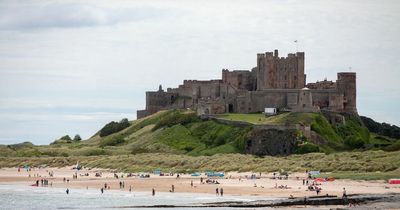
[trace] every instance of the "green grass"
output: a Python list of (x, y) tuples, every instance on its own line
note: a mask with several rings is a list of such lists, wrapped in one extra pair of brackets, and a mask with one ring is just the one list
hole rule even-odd
[(327, 143), (326, 147), (329, 151), (329, 148), (340, 149), (342, 148), (343, 141), (341, 137), (337, 134), (332, 126), (326, 119), (326, 118), (321, 115), (319, 115), (314, 118), (314, 120), (311, 124), (311, 129), (321, 136)]
[(172, 147), (173, 148), (179, 150), (184, 150), (188, 152), (189, 152), (198, 147), (203, 145), (199, 140), (191, 134), (190, 130), (185, 127), (185, 126), (179, 124), (168, 128), (166, 128), (156, 136), (156, 139), (160, 142)]
[(242, 114), (232, 113), (220, 115), (219, 118), (227, 120), (237, 121), (241, 121), (250, 123), (255, 124), (280, 125), (291, 124), (297, 124), (301, 123), (302, 124), (310, 125), (313, 121), (319, 114), (315, 113), (301, 113), (291, 112), (289, 113), (284, 113), (276, 115), (270, 116), (264, 116), (266, 115), (260, 113), (254, 114)]

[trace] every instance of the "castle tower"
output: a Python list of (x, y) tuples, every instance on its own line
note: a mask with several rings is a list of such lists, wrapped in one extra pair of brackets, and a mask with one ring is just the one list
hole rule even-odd
[(304, 52), (298, 52), (295, 54), (291, 53), (286, 57), (279, 57), (278, 50), (274, 50), (274, 52), (267, 52), (264, 54), (257, 54), (257, 67), (256, 71), (257, 75), (257, 90), (278, 89), (300, 89), (305, 87), (305, 78), (304, 69), (305, 65), (304, 60), (305, 59)]
[(337, 74), (337, 80), (336, 85), (337, 91), (343, 94), (344, 98), (344, 110), (342, 111), (353, 113), (357, 113), (356, 100), (356, 73), (354, 72), (341, 72)]

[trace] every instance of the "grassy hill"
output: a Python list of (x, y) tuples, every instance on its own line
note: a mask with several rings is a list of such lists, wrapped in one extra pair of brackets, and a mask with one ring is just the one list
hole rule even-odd
[[(47, 146), (37, 146), (28, 142), (11, 145), (0, 145), (0, 167), (27, 164), (60, 166), (74, 164), (77, 160), (90, 167), (101, 167), (132, 171), (150, 170), (156, 167), (176, 171), (189, 171), (210, 169), (214, 170), (263, 171), (273, 171), (280, 170), (301, 171), (307, 169), (314, 169), (334, 173), (338, 177), (348, 178), (353, 172), (359, 173), (358, 177), (365, 179), (396, 177), (400, 169), (399, 140), (369, 132), (358, 117), (346, 116), (346, 124), (330, 124), (322, 113), (284, 113), (274, 116), (266, 117), (261, 114), (227, 114), (218, 116), (218, 119), (204, 120), (198, 118), (194, 112), (186, 110), (171, 110), (160, 112), (145, 118), (129, 122), (123, 121), (110, 123), (89, 139), (82, 141), (76, 141), (68, 139), (60, 139)], [(302, 143), (298, 145), (300, 153), (315, 152), (301, 147), (312, 145), (327, 154), (317, 153), (302, 155), (293, 155), (286, 157), (256, 157), (244, 154), (247, 138), (254, 125), (284, 125), (297, 124), (308, 125), (325, 143), (317, 144), (306, 138), (299, 131), (298, 136)], [(236, 126), (225, 121), (236, 121), (247, 122), (248, 126)], [(374, 151), (376, 150), (396, 151), (396, 152)]]
[[(194, 112), (186, 110), (171, 110), (159, 112), (146, 118), (128, 122), (124, 128), (114, 122), (111, 129), (107, 126), (85, 141), (75, 141), (57, 140), (48, 146), (38, 146), (28, 143), (4, 146), (0, 146), (0, 156), (15, 156), (19, 157), (40, 156), (81, 156), (114, 155), (149, 153), (160, 153), (183, 154), (194, 156), (210, 155), (228, 153), (244, 153), (246, 142), (246, 138), (254, 125), (264, 124), (269, 125), (282, 125), (295, 124), (310, 125), (312, 130), (320, 136), (326, 143), (317, 145), (325, 153), (354, 150), (362, 151), (372, 149), (382, 149), (390, 151), (398, 150), (398, 140), (369, 132), (359, 119), (347, 116), (345, 124), (330, 124), (321, 113), (283, 113), (278, 115), (266, 117), (261, 114), (227, 114), (217, 117), (224, 120), (249, 122), (249, 126), (239, 127), (214, 120), (201, 120)], [(299, 133), (299, 138), (309, 144), (314, 144)], [(101, 132), (107, 127), (107, 133)]]

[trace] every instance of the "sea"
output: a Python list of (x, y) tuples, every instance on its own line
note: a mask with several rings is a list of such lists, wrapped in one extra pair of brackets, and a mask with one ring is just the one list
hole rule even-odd
[[(37, 187), (21, 185), (0, 185), (0, 209), (8, 210), (13, 209), (86, 209), (137, 209), (137, 207), (133, 208), (133, 206), (146, 206), (151, 208), (141, 208), (144, 209), (156, 209), (149, 207), (155, 205), (185, 205), (214, 202), (237, 201), (247, 201), (273, 199), (259, 196), (230, 196), (218, 197), (210, 194), (190, 193), (180, 193), (156, 192), (156, 196), (152, 196), (150, 192), (132, 192), (112, 190), (106, 191), (102, 194), (99, 189), (69, 189), (69, 194), (66, 193), (66, 189), (62, 188), (44, 187)], [(209, 208), (192, 208), (195, 209), (211, 209)], [(186, 207), (176, 209), (191, 209)], [(214, 209), (228, 209), (226, 208), (211, 208)]]

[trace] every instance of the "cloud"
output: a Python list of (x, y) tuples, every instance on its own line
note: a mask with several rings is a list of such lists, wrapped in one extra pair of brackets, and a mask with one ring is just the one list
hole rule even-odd
[(17, 1), (9, 1), (6, 3), (0, 3), (0, 30), (26, 30), (52, 28), (71, 28), (88, 27), (114, 25), (123, 22), (134, 22), (152, 18), (157, 18), (163, 16), (167, 11), (167, 9), (160, 9), (152, 7), (111, 8), (97, 6), (89, 4), (68, 3), (30, 4), (23, 4)]

